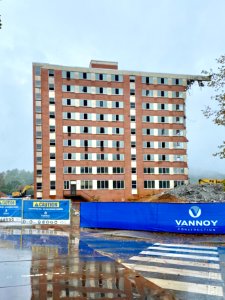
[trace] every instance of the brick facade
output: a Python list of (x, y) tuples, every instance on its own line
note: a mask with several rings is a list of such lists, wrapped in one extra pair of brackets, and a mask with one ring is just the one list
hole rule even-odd
[(187, 149), (185, 104), (187, 84), (194, 80), (204, 80), (204, 77), (197, 76), (170, 74), (163, 74), (118, 70), (118, 63), (91, 61), (90, 68), (67, 67), (37, 63), (33, 63), (34, 132), (34, 169), (35, 197), (44, 199), (69, 198), (76, 200), (99, 201), (125, 201), (134, 199), (188, 182)]

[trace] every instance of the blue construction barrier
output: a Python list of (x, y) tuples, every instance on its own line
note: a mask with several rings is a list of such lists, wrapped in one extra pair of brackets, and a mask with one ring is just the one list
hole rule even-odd
[(206, 234), (225, 234), (225, 203), (194, 203), (190, 204), (174, 203), (138, 203), (130, 202), (122, 203), (110, 202), (101, 203), (97, 202), (91, 203), (81, 203), (80, 210), (80, 227), (93, 228), (125, 229), (128, 230), (142, 230), (164, 232), (169, 232), (197, 234), (205, 233)]

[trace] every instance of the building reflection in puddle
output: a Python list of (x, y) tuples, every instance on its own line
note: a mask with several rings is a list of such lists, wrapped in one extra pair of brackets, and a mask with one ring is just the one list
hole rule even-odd
[[(22, 256), (18, 255), (14, 261), (14, 265), (20, 266), (18, 275), (21, 279), (16, 281), (11, 280), (10, 284), (5, 283), (2, 288), (15, 288), (18, 290), (17, 299), (54, 299), (52, 300), (62, 299), (154, 299), (150, 296), (156, 292), (156, 287), (122, 265), (108, 257), (104, 256), (90, 248), (83, 242), (79, 240), (79, 235), (61, 231), (32, 229), (0, 230), (0, 248), (4, 247), (5, 252), (10, 248), (17, 249)], [(24, 294), (20, 294), (19, 290), (25, 286), (29, 287), (31, 293)], [(7, 273), (13, 277), (14, 268), (8, 268)], [(23, 253), (29, 253), (29, 256), (23, 257)], [(5, 253), (6, 258), (8, 253)]]

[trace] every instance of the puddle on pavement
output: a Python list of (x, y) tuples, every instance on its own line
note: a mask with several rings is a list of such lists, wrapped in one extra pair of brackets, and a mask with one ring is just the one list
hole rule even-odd
[(0, 278), (0, 299), (46, 299), (50, 300), (61, 299), (163, 299), (175, 299), (172, 295), (148, 281), (137, 273), (127, 268), (110, 258), (99, 253), (88, 247), (86, 243), (80, 241), (79, 234), (53, 230), (29, 229), (4, 229), (0, 230), (0, 265), (1, 269)]

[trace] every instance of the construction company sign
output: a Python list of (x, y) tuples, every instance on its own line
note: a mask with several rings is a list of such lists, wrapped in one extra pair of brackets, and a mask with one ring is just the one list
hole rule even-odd
[(70, 223), (70, 200), (25, 200), (23, 203), (23, 214), (22, 223), (25, 224), (60, 224), (69, 225)]
[[(219, 211), (220, 204), (211, 204), (183, 205), (181, 203), (180, 208), (181, 210), (179, 214), (179, 217), (174, 219), (177, 231), (182, 232), (188, 232), (192, 233), (193, 232), (205, 232), (211, 233), (220, 232), (221, 228), (218, 227), (221, 226), (221, 223), (219, 224), (218, 211)], [(223, 217), (219, 220), (224, 223), (225, 218)]]
[(12, 222), (16, 221), (17, 222), (21, 221), (22, 203), (22, 199), (0, 199), (0, 222)]

